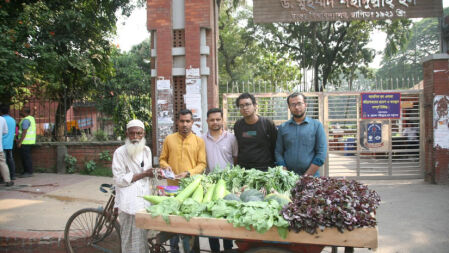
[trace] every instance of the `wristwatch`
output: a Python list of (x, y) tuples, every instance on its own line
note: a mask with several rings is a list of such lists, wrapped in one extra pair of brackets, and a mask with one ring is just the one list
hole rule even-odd
[(190, 177), (190, 173), (191, 172), (187, 171), (186, 177)]

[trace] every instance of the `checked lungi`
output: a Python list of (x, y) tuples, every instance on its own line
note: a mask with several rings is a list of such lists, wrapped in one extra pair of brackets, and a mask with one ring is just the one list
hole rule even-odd
[(119, 216), (121, 228), (121, 245), (122, 253), (145, 253), (149, 252), (148, 242), (147, 239), (147, 235), (148, 231), (144, 229), (137, 228), (135, 224), (135, 216), (120, 211)]

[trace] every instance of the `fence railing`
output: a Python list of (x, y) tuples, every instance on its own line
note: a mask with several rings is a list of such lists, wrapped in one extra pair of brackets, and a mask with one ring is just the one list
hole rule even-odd
[[(360, 91), (383, 90), (397, 90), (422, 89), (422, 78), (417, 76), (406, 76), (408, 77), (396, 78), (381, 78), (365, 79), (343, 80), (338, 83), (329, 83), (322, 90), (326, 92), (337, 91)], [(282, 82), (260, 81), (238, 81), (222, 83), (220, 84), (222, 93), (240, 93), (247, 92), (252, 93), (291, 92), (295, 91), (304, 92), (315, 92), (313, 81), (301, 80), (293, 80)], [(318, 84), (319, 87), (323, 87), (322, 80)]]

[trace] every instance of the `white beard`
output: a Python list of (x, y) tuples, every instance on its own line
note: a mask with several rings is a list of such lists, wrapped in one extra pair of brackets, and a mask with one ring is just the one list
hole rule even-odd
[(141, 154), (141, 153), (144, 149), (146, 144), (146, 140), (147, 139), (143, 138), (137, 143), (133, 144), (129, 139), (130, 138), (126, 138), (125, 141), (125, 146), (128, 154), (133, 160), (135, 159), (137, 155)]

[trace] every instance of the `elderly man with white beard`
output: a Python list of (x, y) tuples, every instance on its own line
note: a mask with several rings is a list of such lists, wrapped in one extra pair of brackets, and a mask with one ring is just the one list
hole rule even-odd
[(157, 174), (152, 167), (151, 150), (146, 146), (144, 125), (142, 121), (136, 119), (131, 121), (127, 124), (126, 139), (125, 144), (120, 147), (114, 152), (112, 165), (113, 177), (116, 193), (116, 201), (115, 205), (119, 211), (119, 218), (121, 226), (121, 244), (122, 252), (135, 253), (148, 252), (147, 235), (148, 230), (137, 228), (135, 224), (135, 213), (138, 211), (147, 207), (150, 204), (140, 196), (150, 195), (150, 178)]

